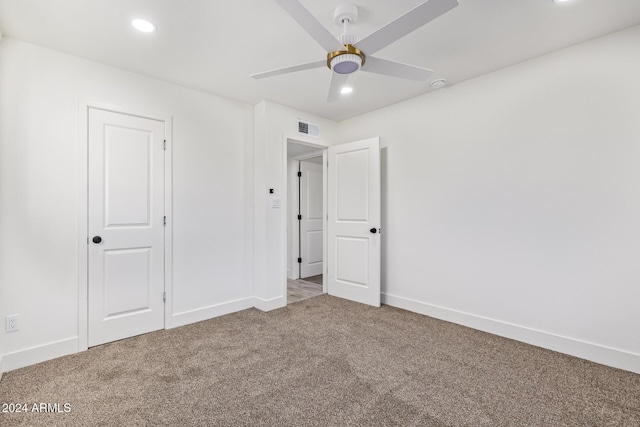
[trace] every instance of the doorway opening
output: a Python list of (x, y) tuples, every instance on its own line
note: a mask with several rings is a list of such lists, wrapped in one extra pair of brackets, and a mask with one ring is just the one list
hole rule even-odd
[(324, 153), (323, 148), (291, 140), (287, 140), (287, 149), (287, 283), (286, 290), (287, 304), (293, 303), (325, 293), (324, 281), (326, 248), (324, 244), (326, 215), (325, 203), (326, 187)]

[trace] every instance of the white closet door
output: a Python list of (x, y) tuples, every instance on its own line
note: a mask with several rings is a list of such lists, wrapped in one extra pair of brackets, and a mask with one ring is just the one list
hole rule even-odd
[(88, 230), (89, 234), (88, 297), (88, 345), (92, 346), (164, 328), (164, 149), (164, 122), (103, 110), (89, 109), (89, 159)]

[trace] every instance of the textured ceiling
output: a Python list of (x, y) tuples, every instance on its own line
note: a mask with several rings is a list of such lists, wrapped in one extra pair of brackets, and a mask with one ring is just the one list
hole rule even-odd
[[(335, 120), (340, 120), (389, 105), (433, 90), (427, 82), (415, 82), (367, 73), (355, 73), (349, 80), (354, 92), (329, 105), (326, 100), (331, 73), (326, 67), (257, 81), (249, 74), (326, 58), (326, 52), (272, 0), (0, 0), (0, 29), (4, 35), (139, 73), (252, 104), (266, 99)], [(443, 77), (453, 84), (556, 50), (640, 23), (640, 0), (576, 0), (558, 6), (550, 0), (460, 0), (460, 6), (380, 51), (375, 56), (436, 70), (434, 78)], [(360, 39), (419, 4), (422, 0), (353, 0), (360, 10), (360, 20), (352, 29)], [(337, 36), (342, 30), (333, 23), (333, 9), (343, 1), (329, 0), (302, 0), (303, 4), (329, 29)], [(133, 17), (144, 17), (157, 24), (158, 32), (150, 34), (137, 33), (129, 24)]]

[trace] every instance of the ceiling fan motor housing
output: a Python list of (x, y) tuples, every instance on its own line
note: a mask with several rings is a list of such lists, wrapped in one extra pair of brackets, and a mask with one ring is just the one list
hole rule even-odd
[(345, 44), (345, 50), (330, 52), (327, 56), (327, 66), (333, 71), (339, 74), (350, 74), (360, 69), (366, 63), (366, 58), (363, 52), (356, 48), (351, 44)]

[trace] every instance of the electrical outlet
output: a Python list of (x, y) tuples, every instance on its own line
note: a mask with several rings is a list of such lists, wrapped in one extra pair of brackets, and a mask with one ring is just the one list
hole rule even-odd
[(6, 332), (12, 332), (17, 331), (19, 330), (18, 315), (14, 315), (10, 316), (6, 316)]

